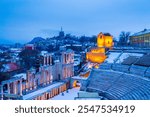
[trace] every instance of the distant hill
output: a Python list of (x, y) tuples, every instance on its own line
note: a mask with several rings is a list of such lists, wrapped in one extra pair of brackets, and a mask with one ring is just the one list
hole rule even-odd
[(37, 43), (41, 41), (44, 41), (45, 39), (41, 37), (36, 37), (32, 39), (29, 43), (29, 44), (33, 44)]

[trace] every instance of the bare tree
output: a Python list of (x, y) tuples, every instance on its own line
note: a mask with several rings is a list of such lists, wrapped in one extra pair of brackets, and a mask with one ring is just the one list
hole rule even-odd
[(119, 45), (128, 45), (130, 34), (130, 32), (128, 32), (122, 31), (119, 36)]

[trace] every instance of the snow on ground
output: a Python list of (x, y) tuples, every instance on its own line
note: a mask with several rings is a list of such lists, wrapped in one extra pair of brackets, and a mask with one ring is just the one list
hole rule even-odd
[(143, 56), (143, 54), (135, 53), (123, 53), (119, 58), (117, 62), (115, 63), (122, 63), (124, 60), (125, 59), (129, 57), (130, 56), (134, 56), (139, 57)]
[(85, 80), (87, 80), (87, 78), (79, 76), (73, 76), (72, 79)]
[(69, 89), (67, 94), (67, 91), (63, 92), (64, 94), (63, 96), (61, 92), (59, 95), (58, 95), (50, 99), (51, 100), (74, 100), (75, 97), (77, 97), (77, 95), (80, 89), (81, 88), (77, 87), (75, 88)]
[(114, 60), (121, 54), (117, 52), (111, 52), (108, 56), (108, 57), (105, 61), (105, 62), (110, 63), (114, 63)]

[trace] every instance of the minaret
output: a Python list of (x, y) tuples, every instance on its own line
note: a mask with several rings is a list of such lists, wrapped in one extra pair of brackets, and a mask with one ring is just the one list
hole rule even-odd
[(61, 31), (59, 33), (59, 37), (64, 37), (64, 35), (65, 35), (62, 27), (61, 26)]
[(62, 25), (61, 27), (61, 33), (63, 30)]

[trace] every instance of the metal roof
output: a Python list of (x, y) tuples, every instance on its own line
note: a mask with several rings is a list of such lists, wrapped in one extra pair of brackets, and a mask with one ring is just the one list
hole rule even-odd
[(150, 29), (144, 29), (144, 30), (133, 34), (132, 36), (131, 34), (131, 38), (133, 36), (138, 36), (146, 34), (149, 34), (150, 33)]

